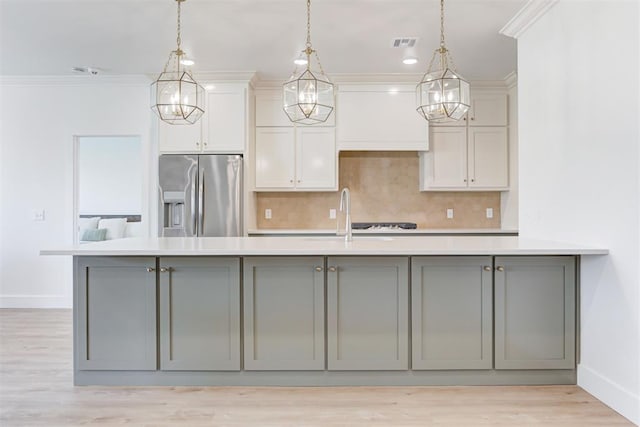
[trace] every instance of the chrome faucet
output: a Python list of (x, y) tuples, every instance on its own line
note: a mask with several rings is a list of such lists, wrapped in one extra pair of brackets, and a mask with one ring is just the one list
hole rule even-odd
[(345, 187), (342, 190), (340, 197), (340, 203), (339, 210), (345, 212), (345, 242), (349, 242), (352, 241), (352, 227), (350, 209), (350, 193), (349, 189)]

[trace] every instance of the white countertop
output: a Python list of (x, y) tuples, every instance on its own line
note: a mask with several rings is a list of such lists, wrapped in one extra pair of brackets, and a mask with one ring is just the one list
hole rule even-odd
[(352, 242), (345, 242), (343, 237), (329, 236), (308, 236), (306, 237), (247, 237), (163, 238), (130, 238), (113, 240), (41, 250), (40, 255), (115, 256), (200, 256), (213, 255), (217, 256), (282, 255), (475, 255), (606, 255), (609, 250), (567, 243), (526, 239), (514, 236), (355, 236)]
[[(498, 234), (517, 234), (519, 230), (499, 229), (494, 228), (488, 229), (480, 229), (476, 228), (470, 229), (445, 229), (423, 228), (418, 229), (402, 230), (371, 230), (367, 229), (361, 230), (353, 230), (353, 235), (360, 234), (364, 235), (371, 234), (413, 235), (439, 235), (476, 234), (480, 235), (487, 234), (491, 235)], [(248, 235), (332, 235), (336, 234), (336, 229), (248, 229)]]

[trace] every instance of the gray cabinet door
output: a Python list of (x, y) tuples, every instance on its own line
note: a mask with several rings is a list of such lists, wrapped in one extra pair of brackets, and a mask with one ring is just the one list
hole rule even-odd
[(412, 369), (446, 370), (451, 369), (492, 369), (492, 331), (493, 327), (492, 310), (492, 258), (488, 256), (459, 257), (455, 256), (436, 257), (413, 257), (411, 270), (412, 326)]
[(551, 257), (541, 256), (539, 257), (495, 257), (495, 369), (575, 369), (575, 257)]
[(160, 259), (159, 315), (160, 323), (160, 369), (165, 370), (240, 370), (240, 258), (208, 257), (164, 257)]
[(324, 359), (325, 322), (324, 301), (324, 257), (246, 257), (244, 261), (244, 369), (249, 370), (323, 370), (325, 366)]
[(75, 257), (74, 321), (76, 325), (75, 343), (76, 367), (81, 370), (155, 370), (157, 366), (156, 355), (156, 259), (152, 257)]
[(408, 271), (409, 259), (405, 257), (388, 257), (329, 257), (327, 279), (327, 326), (328, 370), (404, 370), (409, 368), (408, 359)]

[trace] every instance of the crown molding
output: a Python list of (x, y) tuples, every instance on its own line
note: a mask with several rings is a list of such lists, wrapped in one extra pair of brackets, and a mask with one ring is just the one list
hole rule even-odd
[(517, 85), (517, 73), (518, 72), (514, 71), (510, 73), (504, 78), (504, 81), (508, 89), (511, 89)]
[(529, 0), (527, 4), (499, 31), (500, 34), (517, 39), (534, 23), (559, 1), (557, 0)]
[(193, 76), (199, 83), (208, 81), (222, 83), (226, 82), (231, 83), (248, 83), (255, 86), (259, 78), (256, 72), (252, 71), (244, 72), (193, 72)]
[(149, 85), (153, 80), (149, 76), (141, 75), (121, 75), (105, 76), (69, 75), (67, 76), (0, 76), (0, 85), (7, 86), (76, 86), (109, 85), (130, 86)]

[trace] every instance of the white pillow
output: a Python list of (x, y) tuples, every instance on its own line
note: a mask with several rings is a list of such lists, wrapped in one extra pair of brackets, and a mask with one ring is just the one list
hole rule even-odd
[(82, 240), (82, 237), (87, 229), (97, 229), (99, 220), (102, 218), (98, 217), (92, 217), (90, 218), (78, 218), (78, 232), (79, 240)]
[(124, 238), (131, 237), (141, 237), (143, 234), (142, 222), (127, 222), (126, 225), (124, 233)]
[(106, 240), (117, 239), (124, 237), (124, 232), (126, 224), (126, 218), (112, 218), (110, 219), (100, 219), (98, 223), (98, 228), (103, 229), (101, 228), (107, 229)]

